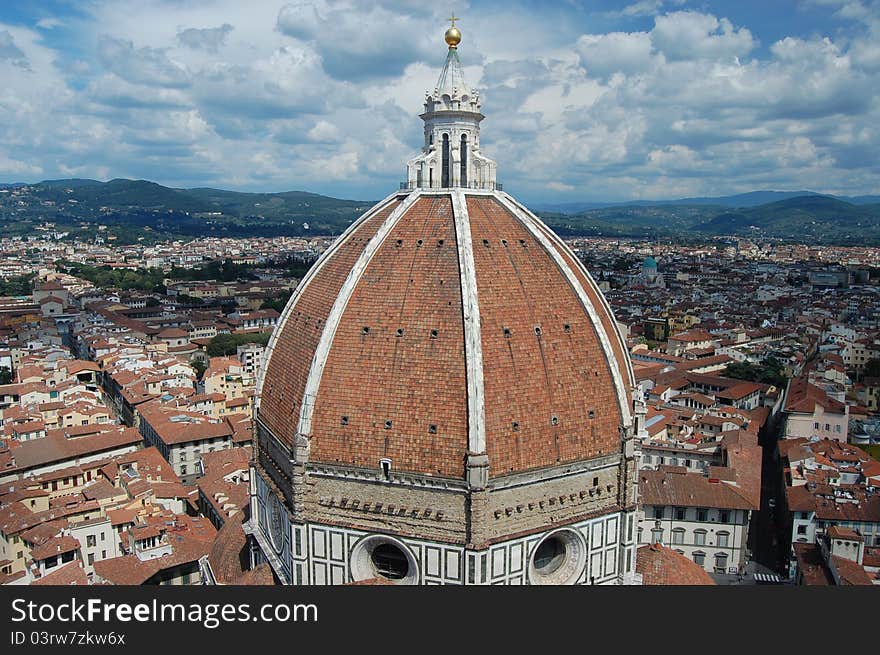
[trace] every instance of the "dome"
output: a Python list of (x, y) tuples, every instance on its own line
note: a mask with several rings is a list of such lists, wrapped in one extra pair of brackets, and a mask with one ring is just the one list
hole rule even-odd
[(490, 478), (621, 453), (621, 427), (630, 425), (631, 366), (613, 315), (590, 276), (568, 247), (543, 223), (505, 192), (462, 189), (417, 190), (393, 194), (368, 211), (325, 253), (295, 291), (268, 346), (267, 363), (258, 385), (258, 419), (262, 428), (293, 450), (298, 435), (307, 441), (309, 463), (380, 469), (383, 460), (396, 471), (454, 479), (466, 478), (468, 454), (486, 453)]
[(642, 265), (643, 269), (657, 269), (658, 265), (654, 257), (649, 255), (643, 261)]
[(450, 45), (436, 88), (425, 95), (423, 146), (406, 164), (406, 181), (359, 218), (324, 253), (295, 289), (270, 339), (257, 383), (251, 519), (247, 524), (255, 562), (268, 562), (279, 581), (286, 584), (343, 584), (381, 579), (396, 584), (525, 584), (634, 584), (638, 485), (636, 436), (643, 432), (645, 410), (621, 333), (606, 301), (576, 256), (552, 231), (501, 187), (496, 162), (481, 150), (481, 104), (478, 92), (465, 84), (456, 44)]

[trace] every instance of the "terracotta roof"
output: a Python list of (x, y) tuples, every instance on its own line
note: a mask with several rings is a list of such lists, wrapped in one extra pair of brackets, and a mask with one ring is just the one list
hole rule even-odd
[(387, 579), (380, 577), (375, 577), (363, 580), (347, 583), (348, 586), (396, 586), (395, 583)]
[(222, 437), (232, 437), (233, 429), (226, 420), (211, 419), (201, 414), (172, 407), (166, 407), (153, 401), (140, 410), (141, 420), (147, 422), (153, 429), (161, 441), (169, 445)]
[(145, 584), (158, 572), (184, 564), (196, 563), (199, 558), (207, 554), (216, 535), (216, 531), (207, 519), (182, 515), (178, 515), (174, 518), (182, 528), (169, 533), (169, 541), (173, 550), (172, 554), (158, 558), (142, 561), (132, 554), (120, 557), (96, 561), (94, 565), (96, 575), (111, 584), (124, 585), (138, 585)]
[(16, 469), (26, 469), (61, 461), (75, 459), (86, 454), (95, 454), (127, 446), (137, 445), (142, 442), (142, 437), (136, 429), (111, 425), (101, 426), (82, 426), (87, 434), (93, 431), (98, 434), (67, 439), (67, 435), (77, 432), (76, 428), (49, 431), (46, 437), (22, 443), (14, 452)]
[[(463, 312), (462, 271), (457, 244), (461, 236), (450, 194), (416, 196), (360, 272), (353, 268), (374, 235), (400, 202), (395, 198), (362, 221), (327, 252), (321, 266), (298, 289), (273, 335), (261, 393), (259, 420), (289, 446), (300, 411), (319, 341), (326, 330), (334, 329), (319, 387), (310, 402), (315, 430), (310, 439), (310, 461), (376, 469), (382, 456), (393, 459), (395, 470), (464, 479), (470, 426), (464, 325), (471, 323)], [(494, 197), (465, 193), (465, 215), (473, 240), (474, 313), (479, 315), (486, 444), (493, 477), (582, 461), (620, 451), (621, 402), (629, 406), (630, 366), (616, 323), (594, 281), (569, 249), (538, 219), (523, 220)], [(337, 323), (328, 328), (329, 312), (353, 269), (357, 281)], [(620, 378), (625, 396), (619, 399), (614, 378)], [(572, 273), (562, 274), (561, 263)]]
[(678, 552), (660, 544), (653, 544), (639, 547), (636, 554), (636, 571), (641, 574), (645, 585), (716, 585), (711, 577), (702, 567)]
[(211, 569), (219, 584), (230, 585), (274, 585), (274, 578), (271, 572), (271, 568), (266, 565), (257, 568), (251, 571), (246, 569), (249, 558), (247, 539), (242, 528), (242, 514), (240, 513), (226, 521), (221, 529), (217, 534), (208, 556)]
[(640, 472), (639, 491), (641, 502), (647, 505), (691, 506), (730, 509), (758, 509), (753, 498), (749, 498), (735, 486), (722, 482), (712, 482), (701, 473), (687, 471), (682, 467), (664, 467), (656, 471), (645, 470)]
[(831, 558), (840, 580), (840, 584), (845, 586), (856, 585), (872, 585), (873, 583), (871, 578), (864, 567), (853, 561), (839, 556), (833, 555)]
[(31, 551), (31, 555), (34, 560), (43, 560), (54, 556), (73, 551), (77, 551), (80, 547), (79, 541), (75, 538), (71, 536), (62, 536), (50, 539), (45, 542)]
[(816, 544), (794, 543), (793, 547), (798, 568), (802, 575), (804, 584), (810, 586), (827, 586), (835, 584), (833, 579), (821, 555), (820, 549)]
[(816, 404), (820, 406), (827, 412), (842, 414), (847, 410), (844, 404), (832, 398), (821, 388), (809, 382), (804, 378), (792, 378), (789, 385), (784, 408), (786, 412), (814, 414)]
[(73, 561), (64, 565), (59, 568), (36, 580), (32, 584), (38, 586), (66, 586), (71, 585), (84, 586), (89, 584), (89, 579), (82, 567), (81, 563), (77, 561)]
[(717, 339), (716, 337), (705, 330), (697, 329), (693, 329), (688, 331), (674, 335), (669, 337), (669, 341), (692, 342), (709, 341)]
[(853, 530), (849, 528), (845, 528), (834, 525), (827, 530), (827, 534), (830, 538), (863, 542), (863, 537)]

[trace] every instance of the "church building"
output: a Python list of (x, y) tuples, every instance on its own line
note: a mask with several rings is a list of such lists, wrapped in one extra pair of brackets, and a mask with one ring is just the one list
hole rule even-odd
[(644, 406), (635, 384), (628, 352), (610, 308), (588, 272), (561, 239), (496, 182), (497, 164), (481, 152), (481, 96), (465, 82), (458, 52), (462, 34), (454, 24), (444, 35), (449, 50), (437, 86), (425, 96), (423, 150), (408, 162), (406, 182), (355, 221), (310, 270), (292, 296), (267, 347), (256, 396), (256, 461), (252, 464), (249, 532), (253, 564), (268, 562), (281, 584), (346, 584), (375, 580), (410, 585), (561, 584), (632, 584), (639, 580), (635, 565), (635, 519), (637, 498), (636, 435), (644, 426)]

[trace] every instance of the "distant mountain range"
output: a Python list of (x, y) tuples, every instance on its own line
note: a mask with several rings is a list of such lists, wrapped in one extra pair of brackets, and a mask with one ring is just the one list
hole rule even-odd
[[(8, 193), (0, 193), (0, 220), (11, 233), (29, 233), (37, 223), (53, 222), (59, 230), (87, 237), (99, 231), (110, 232), (121, 243), (170, 237), (219, 236), (244, 236), (319, 235), (338, 234), (372, 205), (374, 201), (343, 200), (300, 191), (276, 193), (245, 193), (208, 188), (176, 189), (143, 180), (116, 179), (106, 182), (87, 179), (62, 179), (30, 184), (0, 185)], [(11, 198), (13, 189), (18, 191), (13, 203)]]
[(546, 211), (570, 214), (575, 214), (589, 210), (623, 206), (657, 206), (680, 205), (712, 205), (725, 207), (744, 208), (756, 206), (804, 196), (821, 196), (835, 198), (856, 205), (875, 204), (880, 203), (880, 195), (850, 196), (837, 196), (821, 194), (811, 191), (756, 191), (728, 196), (712, 197), (695, 197), (672, 200), (647, 200), (616, 202), (582, 202), (560, 203), (538, 203), (533, 206), (533, 210)]
[[(688, 204), (684, 201), (668, 204), (615, 205), (572, 214), (541, 212), (542, 217), (558, 233), (569, 236), (590, 235), (638, 237), (709, 236), (746, 236), (813, 243), (864, 245), (880, 245), (880, 203), (856, 203), (829, 196), (809, 194), (754, 205)], [(753, 199), (756, 194), (746, 194)]]
[[(174, 237), (217, 236), (261, 236), (339, 234), (374, 202), (345, 200), (299, 191), (275, 193), (246, 193), (208, 188), (176, 189), (143, 180), (116, 179), (106, 182), (87, 179), (62, 179), (30, 184), (0, 184), (0, 223), (5, 234), (31, 234), (40, 223), (53, 222), (57, 229), (85, 239), (101, 233), (121, 243)], [(641, 201), (625, 203), (539, 203), (532, 206), (553, 229), (566, 236), (589, 235), (632, 237), (671, 237), (750, 236), (821, 243), (880, 244), (880, 196), (834, 197), (807, 191), (757, 191), (749, 193), (715, 198), (688, 198), (671, 201)]]

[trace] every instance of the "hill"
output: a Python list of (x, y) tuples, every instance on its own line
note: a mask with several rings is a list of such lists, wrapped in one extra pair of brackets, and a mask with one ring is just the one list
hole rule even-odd
[(8, 234), (28, 234), (41, 224), (54, 222), (56, 231), (72, 233), (81, 238), (90, 238), (105, 228), (111, 228), (111, 235), (120, 243), (175, 237), (192, 237), (213, 234), (220, 236), (266, 236), (324, 234), (339, 234), (365, 210), (372, 205), (372, 201), (343, 200), (306, 192), (260, 193), (243, 193), (208, 188), (180, 189), (167, 187), (145, 180), (114, 179), (107, 182), (84, 179), (50, 180), (31, 185), (7, 186), (8, 192), (0, 195), (0, 220)]
[[(342, 233), (373, 202), (340, 199), (302, 191), (271, 193), (247, 193), (208, 188), (178, 189), (143, 180), (115, 179), (107, 182), (85, 179), (49, 180), (31, 185), (0, 185), (0, 222), (6, 235), (23, 235), (49, 229), (79, 238), (108, 237), (118, 244), (210, 235), (243, 237), (247, 236), (330, 235)], [(636, 237), (684, 237), (745, 236), (823, 243), (856, 244), (880, 244), (880, 205), (873, 196), (845, 199), (805, 192), (760, 191), (719, 198), (693, 198), (674, 201), (603, 204), (572, 212), (569, 205), (536, 205), (545, 221), (562, 236), (586, 235)]]
[(712, 236), (748, 236), (821, 243), (856, 244), (880, 243), (880, 204), (867, 204), (857, 205), (837, 198), (810, 194), (744, 208), (731, 208), (718, 205), (671, 205), (651, 206), (629, 205), (590, 210), (573, 215), (545, 213), (541, 214), (553, 228), (565, 234), (598, 234), (614, 236), (672, 236), (686, 234)]

